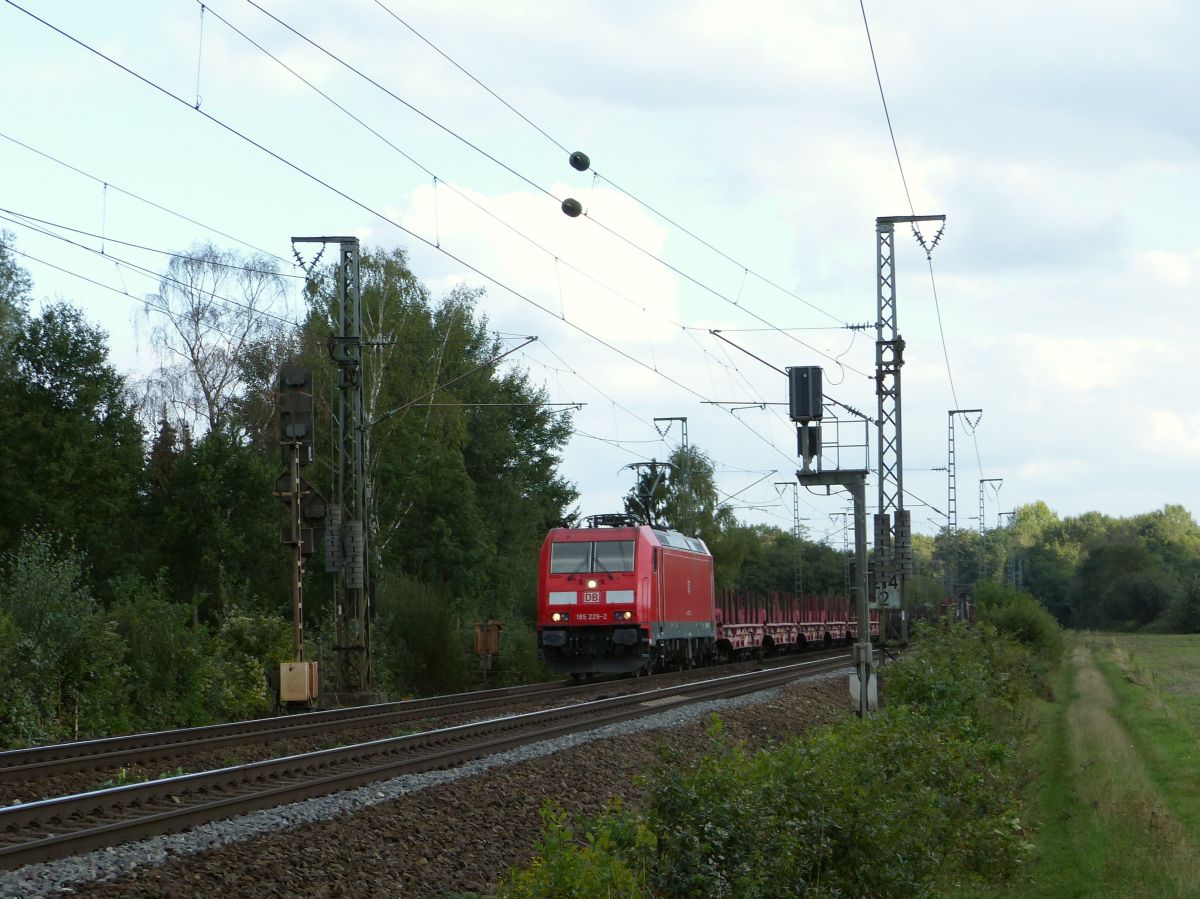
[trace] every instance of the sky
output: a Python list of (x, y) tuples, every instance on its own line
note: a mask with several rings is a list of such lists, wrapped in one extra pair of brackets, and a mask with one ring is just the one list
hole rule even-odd
[[(1200, 239), (1191, 221), (1200, 201), (1200, 118), (1194, 114), (1200, 8), (1166, 0), (906, 2), (554, 2), (214, 0), (132, 0), (110, 3), (0, 1), (0, 227), (12, 233), (39, 302), (68, 299), (108, 332), (114, 365), (136, 378), (152, 368), (146, 296), (167, 258), (198, 243), (278, 256), (283, 273), (294, 276), (292, 235), (357, 235), (366, 249), (403, 247), (435, 297), (462, 283), (486, 289), (477, 310), (511, 347), (527, 334), (539, 340), (510, 357), (557, 403), (580, 403), (560, 470), (579, 490), (582, 515), (616, 511), (635, 477), (628, 464), (668, 457), (683, 435), (712, 459), (723, 499), (743, 521), (792, 527), (796, 444), (782, 368), (822, 365), (827, 396), (875, 417), (876, 216), (946, 215), (945, 231), (929, 259), (905, 226), (896, 226), (896, 323), (905, 342), (902, 395), (905, 501), (917, 532), (934, 533), (947, 524), (948, 409), (983, 409), (981, 417), (956, 416), (957, 527), (978, 528), (980, 485), (984, 482), (984, 526), (997, 527), (998, 513), (1041, 499), (1059, 514), (1133, 515), (1176, 503), (1200, 513), (1200, 419), (1188, 370), (1199, 335)], [(809, 535), (841, 545), (847, 497), (800, 491), (799, 514)], [(824, 466), (876, 465), (875, 431), (843, 412)], [(864, 7), (895, 138), (893, 147), (864, 23)], [(299, 277), (279, 314), (300, 316)], [(593, 168), (579, 173), (567, 163), (571, 150), (587, 152)], [(559, 206), (572, 196), (586, 213), (569, 219)]]

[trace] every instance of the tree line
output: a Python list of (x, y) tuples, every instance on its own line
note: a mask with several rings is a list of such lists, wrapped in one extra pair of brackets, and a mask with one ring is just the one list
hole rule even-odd
[[(271, 711), (273, 697), (263, 674), (290, 655), (289, 553), (279, 540), (281, 507), (272, 494), (282, 463), (274, 394), (278, 370), (289, 361), (312, 367), (318, 420), (316, 458), (304, 475), (328, 498), (333, 474), (331, 405), (336, 389), (327, 347), (336, 314), (333, 270), (313, 271), (298, 322), (278, 314), (286, 283), (274, 260), (203, 245), (173, 257), (139, 315), (139, 330), (158, 360), (150, 375), (132, 379), (112, 365), (106, 335), (69, 301), (32, 304), (33, 285), (4, 234), (0, 249), (0, 465), (10, 500), (0, 506), (0, 686), (9, 700), (0, 712), (0, 741), (7, 745), (83, 737), (124, 730), (198, 724)], [(519, 367), (491, 365), (504, 349), (476, 308), (481, 292), (459, 287), (436, 299), (411, 273), (403, 250), (364, 253), (361, 263), (365, 365), (376, 621), (376, 672), (379, 685), (396, 695), (463, 686), (474, 676), (464, 640), (481, 616), (506, 620), (506, 660), (515, 675), (537, 666), (531, 623), (537, 552), (546, 530), (569, 515), (577, 493), (557, 472), (560, 451), (571, 433), (570, 417), (547, 408), (543, 393)], [(306, 628), (309, 658), (332, 652), (333, 584), (315, 556), (306, 575)]]
[[(104, 335), (69, 301), (32, 304), (33, 285), (3, 234), (0, 241), (0, 471), (9, 496), (0, 507), (0, 687), (10, 701), (0, 710), (0, 741), (9, 744), (67, 739), (123, 730), (199, 724), (269, 711), (273, 698), (263, 673), (290, 655), (289, 551), (279, 542), (280, 506), (271, 495), (282, 465), (275, 396), (277, 373), (286, 362), (309, 366), (315, 379), (316, 453), (304, 476), (327, 497), (332, 495), (336, 371), (328, 355), (337, 315), (334, 271), (317, 268), (305, 280), (303, 308), (294, 321), (280, 314), (286, 278), (271, 258), (198, 245), (172, 259), (138, 313), (139, 331), (157, 359), (152, 372), (137, 379), (116, 370)], [(576, 490), (557, 470), (573, 425), (520, 366), (495, 363), (507, 348), (477, 309), (483, 291), (459, 286), (436, 298), (411, 271), (403, 249), (361, 255), (364, 358), (377, 684), (394, 695), (453, 690), (479, 679), (469, 648), (473, 622), (488, 617), (505, 622), (501, 675), (512, 680), (541, 676), (533, 626), (537, 550), (549, 527), (577, 521)], [(975, 593), (987, 582), (1007, 582), (1032, 592), (1064, 625), (1197, 629), (1200, 530), (1180, 506), (1121, 520), (1094, 513), (1063, 520), (1039, 503), (1017, 509), (1008, 527), (980, 535), (963, 531), (913, 539), (917, 577), (909, 592), (916, 605), (937, 611), (955, 587)], [(850, 554), (776, 526), (741, 524), (716, 487), (713, 461), (690, 445), (678, 448), (654, 477), (644, 469), (626, 499), (626, 512), (705, 538), (715, 557), (717, 587), (842, 595), (853, 581)], [(318, 553), (306, 574), (306, 649), (311, 659), (332, 651), (334, 590)]]
[(1110, 630), (1176, 632), (1200, 632), (1200, 527), (1183, 505), (1167, 505), (1155, 511), (1120, 518), (1093, 511), (1075, 516), (1060, 517), (1040, 500), (1015, 509), (1009, 523), (982, 535), (970, 530), (913, 539), (917, 565), (927, 581), (949, 584), (956, 576), (960, 591), (973, 595), (989, 583), (1009, 584), (1030, 593), (1065, 627)]

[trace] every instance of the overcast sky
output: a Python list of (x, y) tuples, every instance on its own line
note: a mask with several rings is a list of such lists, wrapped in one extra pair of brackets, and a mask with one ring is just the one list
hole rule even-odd
[[(786, 380), (771, 367), (824, 365), (826, 394), (874, 416), (875, 216), (909, 214), (858, 2), (410, 2), (257, 0), (329, 56), (243, 0), (136, 0), (117, 3), (19, 1), (21, 6), (178, 97), (174, 99), (0, 0), (0, 208), (106, 237), (103, 257), (7, 220), (40, 299), (69, 298), (109, 332), (115, 364), (134, 374), (151, 365), (140, 301), (156, 284), (118, 260), (162, 271), (166, 257), (111, 242), (178, 251), (203, 240), (249, 252), (237, 239), (290, 261), (293, 234), (357, 234), (367, 247), (406, 247), (414, 270), (438, 296), (460, 281), (487, 288), (479, 310), (503, 336), (536, 335), (540, 340), (514, 357), (556, 402), (582, 403), (562, 470), (580, 488), (583, 514), (617, 510), (633, 478), (626, 464), (667, 455), (680, 441), (680, 425), (654, 427), (654, 417), (687, 417), (689, 441), (714, 459), (720, 488), (743, 519), (791, 527), (793, 503), (774, 484), (795, 478), (795, 438), (784, 408)], [(947, 409), (983, 408), (977, 428), (958, 430), (958, 527), (977, 527), (980, 478), (1003, 478), (1003, 488), (986, 492), (986, 525), (1018, 504), (1042, 499), (1060, 514), (1136, 514), (1176, 502), (1200, 510), (1200, 417), (1192, 390), (1200, 248), (1193, 217), (1200, 200), (1200, 116), (1196, 115), (1198, 8), (1179, 2), (973, 0), (957, 3), (867, 1), (866, 11), (911, 198), (917, 214), (946, 214), (946, 230), (931, 263), (903, 225), (896, 233), (898, 323), (906, 345), (903, 390), (905, 481), (917, 530), (932, 534), (946, 522)], [(845, 497), (801, 494), (804, 526), (838, 544)], [(230, 28), (230, 22), (376, 131), (363, 128)], [(588, 152), (599, 178), (572, 170), (561, 146)], [(558, 208), (571, 195), (588, 213), (570, 220)], [(843, 443), (863, 444), (862, 426), (845, 427)], [(862, 452), (847, 446), (841, 464), (862, 467)], [(192, 224), (131, 197), (132, 193), (204, 225)], [(53, 269), (46, 262), (110, 286), (110, 290)], [(371, 86), (338, 58), (389, 90)], [(100, 238), (72, 237), (97, 250)]]

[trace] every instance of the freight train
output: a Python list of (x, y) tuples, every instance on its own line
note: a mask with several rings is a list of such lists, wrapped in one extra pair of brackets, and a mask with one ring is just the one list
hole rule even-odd
[[(600, 674), (637, 674), (672, 668), (690, 668), (734, 659), (854, 641), (858, 630), (848, 599), (775, 593), (763, 595), (729, 591), (718, 597), (714, 584), (712, 556), (703, 540), (666, 529), (617, 521), (616, 526), (551, 529), (542, 546), (539, 563), (537, 626), (540, 655), (553, 671), (578, 677)], [(872, 613), (871, 632), (877, 633), (877, 613)]]

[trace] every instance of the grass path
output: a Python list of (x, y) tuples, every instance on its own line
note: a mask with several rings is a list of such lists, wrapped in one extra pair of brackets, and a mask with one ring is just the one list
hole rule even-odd
[(1140, 740), (1124, 724), (1126, 705), (1135, 694), (1118, 695), (1111, 681), (1122, 679), (1121, 668), (1111, 663), (1098, 664), (1097, 651), (1106, 649), (1094, 638), (1077, 639), (1063, 667), (1057, 687), (1058, 701), (1043, 709), (1041, 740), (1035, 752), (1037, 770), (1032, 787), (1033, 812), (1039, 824), (1037, 857), (1030, 870), (1031, 880), (1013, 889), (1012, 896), (1061, 897), (1200, 897), (1200, 859), (1196, 845), (1164, 795), (1159, 759), (1149, 764), (1139, 746)]

